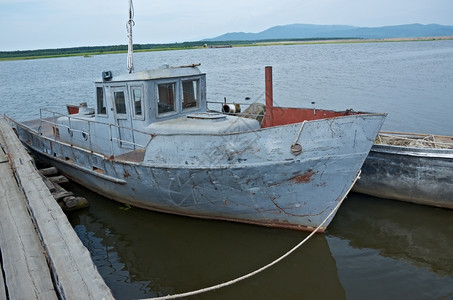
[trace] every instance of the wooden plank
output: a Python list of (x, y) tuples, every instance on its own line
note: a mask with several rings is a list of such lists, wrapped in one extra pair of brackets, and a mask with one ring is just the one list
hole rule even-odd
[[(73, 196), (75, 195), (72, 192), (68, 191), (67, 191), (58, 184), (56, 183), (52, 183), (53, 187), (55, 191), (51, 191), (52, 195), (54, 198), (54, 199), (58, 201), (61, 200), (66, 197)], [(43, 178), (46, 179), (48, 178)]]
[(63, 175), (59, 175), (57, 176), (47, 177), (52, 183), (61, 184), (65, 183), (69, 183), (69, 180)]
[(44, 176), (51, 176), (58, 175), (58, 171), (57, 168), (53, 167), (47, 167), (49, 168), (45, 168), (39, 169), (39, 172)]
[(8, 161), (8, 160), (5, 154), (2, 149), (1, 147), (0, 149), (0, 163), (7, 163)]
[[(6, 292), (5, 281), (3, 275), (3, 271), (1, 249), (1, 242), (0, 244), (0, 300), (7, 300), (6, 296)], [(0, 164), (9, 162), (5, 154), (3, 149), (4, 141), (1, 135), (0, 133)]]
[[(3, 274), (2, 269), (3, 271), (2, 263), (1, 259), (0, 260), (0, 300), (7, 300), (5, 284), (5, 281), (3, 277)], [(1, 251), (0, 252), (0, 258), (1, 258)]]
[(64, 199), (66, 197), (74, 196), (75, 195), (71, 192), (67, 191), (60, 191), (62, 192), (58, 192), (52, 193), (52, 194), (55, 200), (58, 201)]
[(41, 176), (44, 183), (51, 193), (53, 193), (57, 192), (57, 190), (53, 183), (46, 177), (45, 176)]
[[(50, 268), (58, 291), (62, 299), (114, 299), (111, 292), (98, 272), (90, 256), (89, 252), (79, 239), (62, 210), (50, 193), (34, 166), (30, 158), (12, 130), (8, 127), (0, 126), (1, 131), (6, 142), (11, 161), (15, 171), (16, 177), (23, 191), (33, 218), (40, 234), (43, 245), (48, 255)], [(5, 121), (0, 118), (0, 123)]]
[(4, 143), (5, 143), (3, 139), (0, 134), (0, 163), (4, 163), (8, 162), (8, 158), (7, 158), (5, 153), (3, 149), (3, 147)]
[(40, 241), (27, 209), (24, 195), (17, 185), (12, 171), (10, 165), (2, 163), (0, 167), (0, 245), (2, 260), (2, 267), (5, 274), (4, 282), (6, 282), (8, 293), (10, 299), (58, 299), (55, 291), (43, 248)]

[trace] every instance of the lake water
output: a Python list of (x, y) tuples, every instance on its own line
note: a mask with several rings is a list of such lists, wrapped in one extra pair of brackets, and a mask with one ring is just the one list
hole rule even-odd
[[(134, 54), (136, 70), (160, 67), (164, 63), (174, 66), (201, 63), (201, 70), (207, 73), (207, 96), (210, 101), (243, 101), (245, 97), (264, 102), (264, 66), (273, 65), (274, 103), (281, 106), (314, 107), (389, 112), (383, 130), (453, 135), (453, 41), (304, 45), (171, 51)], [(375, 198), (351, 193), (325, 233), (316, 236), (285, 260), (262, 273), (232, 286), (194, 297), (194, 299), (453, 299), (453, 211)], [(230, 280), (254, 270), (279, 257), (303, 239), (307, 233), (226, 222), (200, 220), (151, 212), (122, 206), (73, 184), (72, 191), (90, 200), (91, 208), (69, 215), (70, 220), (79, 236), (90, 251), (96, 265), (117, 299), (135, 299), (190, 291)], [(110, 70), (115, 74), (124, 73), (126, 68), (126, 54), (0, 62), (0, 112), (24, 120), (37, 117), (39, 107), (52, 107), (64, 113), (66, 103), (88, 102), (89, 106), (94, 106), (94, 80), (100, 79), (102, 71)]]

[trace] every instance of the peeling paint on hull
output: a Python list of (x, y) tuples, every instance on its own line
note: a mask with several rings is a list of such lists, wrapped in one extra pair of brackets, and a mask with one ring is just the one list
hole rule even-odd
[[(198, 143), (189, 142), (187, 136), (157, 135), (152, 140), (142, 162), (129, 162), (110, 158), (61, 142), (49, 139), (18, 123), (11, 122), (16, 129), (21, 140), (37, 154), (48, 161), (71, 179), (96, 192), (117, 201), (146, 209), (208, 219), (234, 221), (273, 227), (312, 231), (326, 218), (350, 190), (384, 120), (385, 115), (354, 115), (345, 117), (308, 121), (297, 141), (303, 145), (303, 153), (295, 157), (289, 149), (302, 123), (267, 128), (253, 132), (224, 136), (194, 136)], [(167, 139), (176, 140), (178, 147), (165, 158), (165, 163), (156, 163), (155, 157), (163, 156), (168, 151), (160, 151), (159, 145), (167, 144)], [(250, 136), (259, 136), (250, 144)], [(195, 148), (206, 144), (207, 150)], [(319, 231), (324, 231), (333, 217)], [(195, 157), (195, 153), (211, 155)], [(234, 144), (226, 144), (234, 137)], [(203, 139), (210, 140), (210, 143), (203, 143)]]

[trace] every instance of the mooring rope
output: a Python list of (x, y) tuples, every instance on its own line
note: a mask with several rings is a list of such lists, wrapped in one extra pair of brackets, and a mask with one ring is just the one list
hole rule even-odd
[(304, 120), (301, 125), (299, 129), (298, 133), (292, 145), (294, 145), (292, 146), (296, 145), (299, 139), (303, 129), (306, 122), (305, 120)]
[(346, 194), (336, 206), (317, 228), (312, 231), (309, 235), (298, 244), (286, 253), (270, 263), (254, 271), (242, 276), (232, 280), (219, 284), (205, 288), (189, 292), (152, 298), (142, 299), (143, 300), (161, 300), (174, 299), (191, 296), (215, 290), (231, 285), (251, 277), (267, 269), (281, 261), (295, 251), (313, 236), (324, 224), (338, 209), (359, 177), (361, 172), (359, 171), (353, 183)]

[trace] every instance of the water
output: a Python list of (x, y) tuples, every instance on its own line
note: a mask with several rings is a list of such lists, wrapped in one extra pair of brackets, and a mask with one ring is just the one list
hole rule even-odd
[[(264, 103), (264, 66), (272, 65), (274, 70), (274, 101), (277, 105), (334, 109), (353, 109), (389, 113), (383, 129), (387, 130), (452, 135), (453, 91), (453, 41), (351, 44), (332, 44), (189, 50), (135, 54), (136, 70), (158, 67), (163, 64), (184, 65), (201, 62), (201, 70), (207, 73), (208, 99), (212, 101), (253, 99)], [(316, 236), (285, 260), (261, 274), (232, 286), (193, 298), (205, 299), (453, 299), (453, 216), (452, 211), (351, 194), (342, 206), (325, 234)], [(225, 222), (200, 220), (157, 213), (126, 207), (98, 196), (74, 184), (73, 190), (91, 201), (90, 209), (71, 214), (69, 218), (79, 236), (90, 251), (99, 271), (118, 299), (133, 299), (184, 292), (220, 283), (245, 274), (270, 262), (290, 249), (305, 237), (306, 233)], [(63, 112), (65, 103), (87, 102), (94, 107), (94, 80), (100, 79), (101, 71), (110, 70), (117, 74), (125, 72), (126, 54), (100, 56), (0, 62), (0, 111), (22, 120), (37, 117), (39, 107), (54, 107)]]

